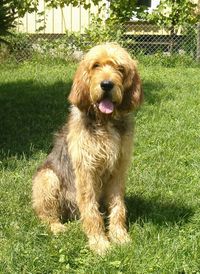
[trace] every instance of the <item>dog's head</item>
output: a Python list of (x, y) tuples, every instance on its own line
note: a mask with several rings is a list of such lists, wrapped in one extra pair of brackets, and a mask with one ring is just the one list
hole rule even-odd
[(105, 44), (93, 47), (85, 56), (79, 66), (75, 75), (71, 92), (69, 96), (69, 101), (83, 111), (88, 109), (93, 105), (100, 113), (108, 115), (117, 112), (128, 112), (134, 109), (140, 105), (143, 98), (143, 94), (141, 86), (141, 81), (136, 68), (136, 63), (130, 56), (125, 49), (114, 43)]

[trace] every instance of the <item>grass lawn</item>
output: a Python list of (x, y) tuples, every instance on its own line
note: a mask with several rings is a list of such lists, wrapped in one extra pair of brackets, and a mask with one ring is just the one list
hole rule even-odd
[(76, 65), (68, 65), (63, 62), (36, 62), (32, 61), (17, 65), (13, 63), (0, 65), (0, 215), (0, 273), (36, 273), (40, 274), (59, 273), (95, 274), (148, 273), (200, 273), (200, 68), (179, 66), (171, 68), (162, 67), (158, 65), (140, 65), (140, 72), (144, 83), (145, 103), (141, 109), (136, 115), (136, 126), (134, 155), (128, 178), (126, 197), (128, 216), (129, 231), (132, 238), (132, 245), (113, 248), (109, 254), (102, 258), (93, 254), (88, 250), (86, 238), (81, 229), (80, 222), (76, 221), (68, 223), (68, 232), (62, 235), (54, 236), (48, 231), (47, 227), (38, 220), (31, 207), (31, 179), (37, 167), (45, 157), (51, 146), (53, 133), (62, 125), (66, 118), (67, 110), (66, 95), (70, 88), (72, 76)]

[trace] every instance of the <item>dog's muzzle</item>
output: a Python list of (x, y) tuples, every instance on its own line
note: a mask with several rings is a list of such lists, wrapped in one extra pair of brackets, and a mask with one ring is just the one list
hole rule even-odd
[(111, 114), (114, 110), (114, 103), (112, 101), (112, 94), (111, 92), (114, 86), (114, 83), (112, 81), (108, 80), (103, 80), (100, 84), (101, 88), (103, 92), (103, 96), (99, 103), (98, 102), (98, 107), (101, 112), (105, 114)]

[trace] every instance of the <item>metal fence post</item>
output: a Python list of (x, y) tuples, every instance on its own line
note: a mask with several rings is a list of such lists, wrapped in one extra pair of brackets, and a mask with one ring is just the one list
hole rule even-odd
[(197, 61), (200, 62), (200, 21), (197, 25)]

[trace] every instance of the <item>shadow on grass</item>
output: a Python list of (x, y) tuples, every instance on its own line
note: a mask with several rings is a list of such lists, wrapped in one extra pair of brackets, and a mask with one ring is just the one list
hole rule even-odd
[(163, 94), (163, 89), (165, 89), (165, 87), (163, 83), (158, 81), (154, 82), (149, 81), (145, 81), (144, 83), (143, 81), (144, 98), (144, 102), (151, 105), (155, 104), (159, 104), (164, 101), (170, 99), (170, 100), (174, 98), (174, 94), (169, 92), (165, 94)]
[[(5, 157), (14, 155), (17, 156), (24, 155), (28, 157), (32, 156), (32, 151), (41, 150), (47, 152), (52, 144), (53, 134), (62, 126), (66, 119), (69, 105), (68, 104), (66, 98), (72, 83), (68, 81), (68, 83), (60, 81), (50, 85), (46, 83), (39, 83), (33, 80), (27, 81), (18, 81), (0, 84), (0, 120), (1, 126), (0, 143), (1, 151)], [(162, 82), (144, 82), (145, 100), (146, 104), (158, 104), (162, 99), (162, 95), (159, 91), (162, 89)]]
[(147, 222), (151, 222), (157, 225), (163, 226), (164, 225), (171, 225), (176, 224), (181, 225), (189, 221), (190, 217), (194, 215), (193, 209), (182, 205), (176, 204), (172, 202), (159, 201), (158, 199), (154, 198), (148, 200), (135, 196), (125, 198), (128, 212), (128, 219), (131, 224), (137, 222), (142, 223)]
[[(5, 156), (19, 155), (31, 156), (31, 148), (38, 150), (42, 150), (47, 151), (49, 147), (52, 143), (53, 133), (57, 131), (62, 125), (66, 119), (67, 111), (69, 106), (66, 99), (68, 93), (70, 89), (71, 83), (57, 82), (52, 85), (37, 83), (37, 81), (30, 80), (28, 81), (19, 81), (0, 84), (0, 118), (1, 123), (0, 146), (3, 150)], [(158, 92), (163, 85), (160, 83), (144, 82), (145, 98), (145, 102), (152, 104), (160, 101), (161, 99)]]
[(37, 83), (37, 81), (19, 81), (3, 84), (0, 83), (0, 121), (1, 125), (0, 146), (3, 150), (3, 154), (6, 156), (18, 155), (16, 156), (24, 155), (28, 157), (31, 156), (32, 150), (42, 150), (46, 151), (52, 143), (53, 133), (59, 129), (66, 119), (68, 106), (67, 101), (67, 94), (70, 89), (71, 83), (66, 83), (61, 81), (57, 82), (52, 85), (42, 84)]

